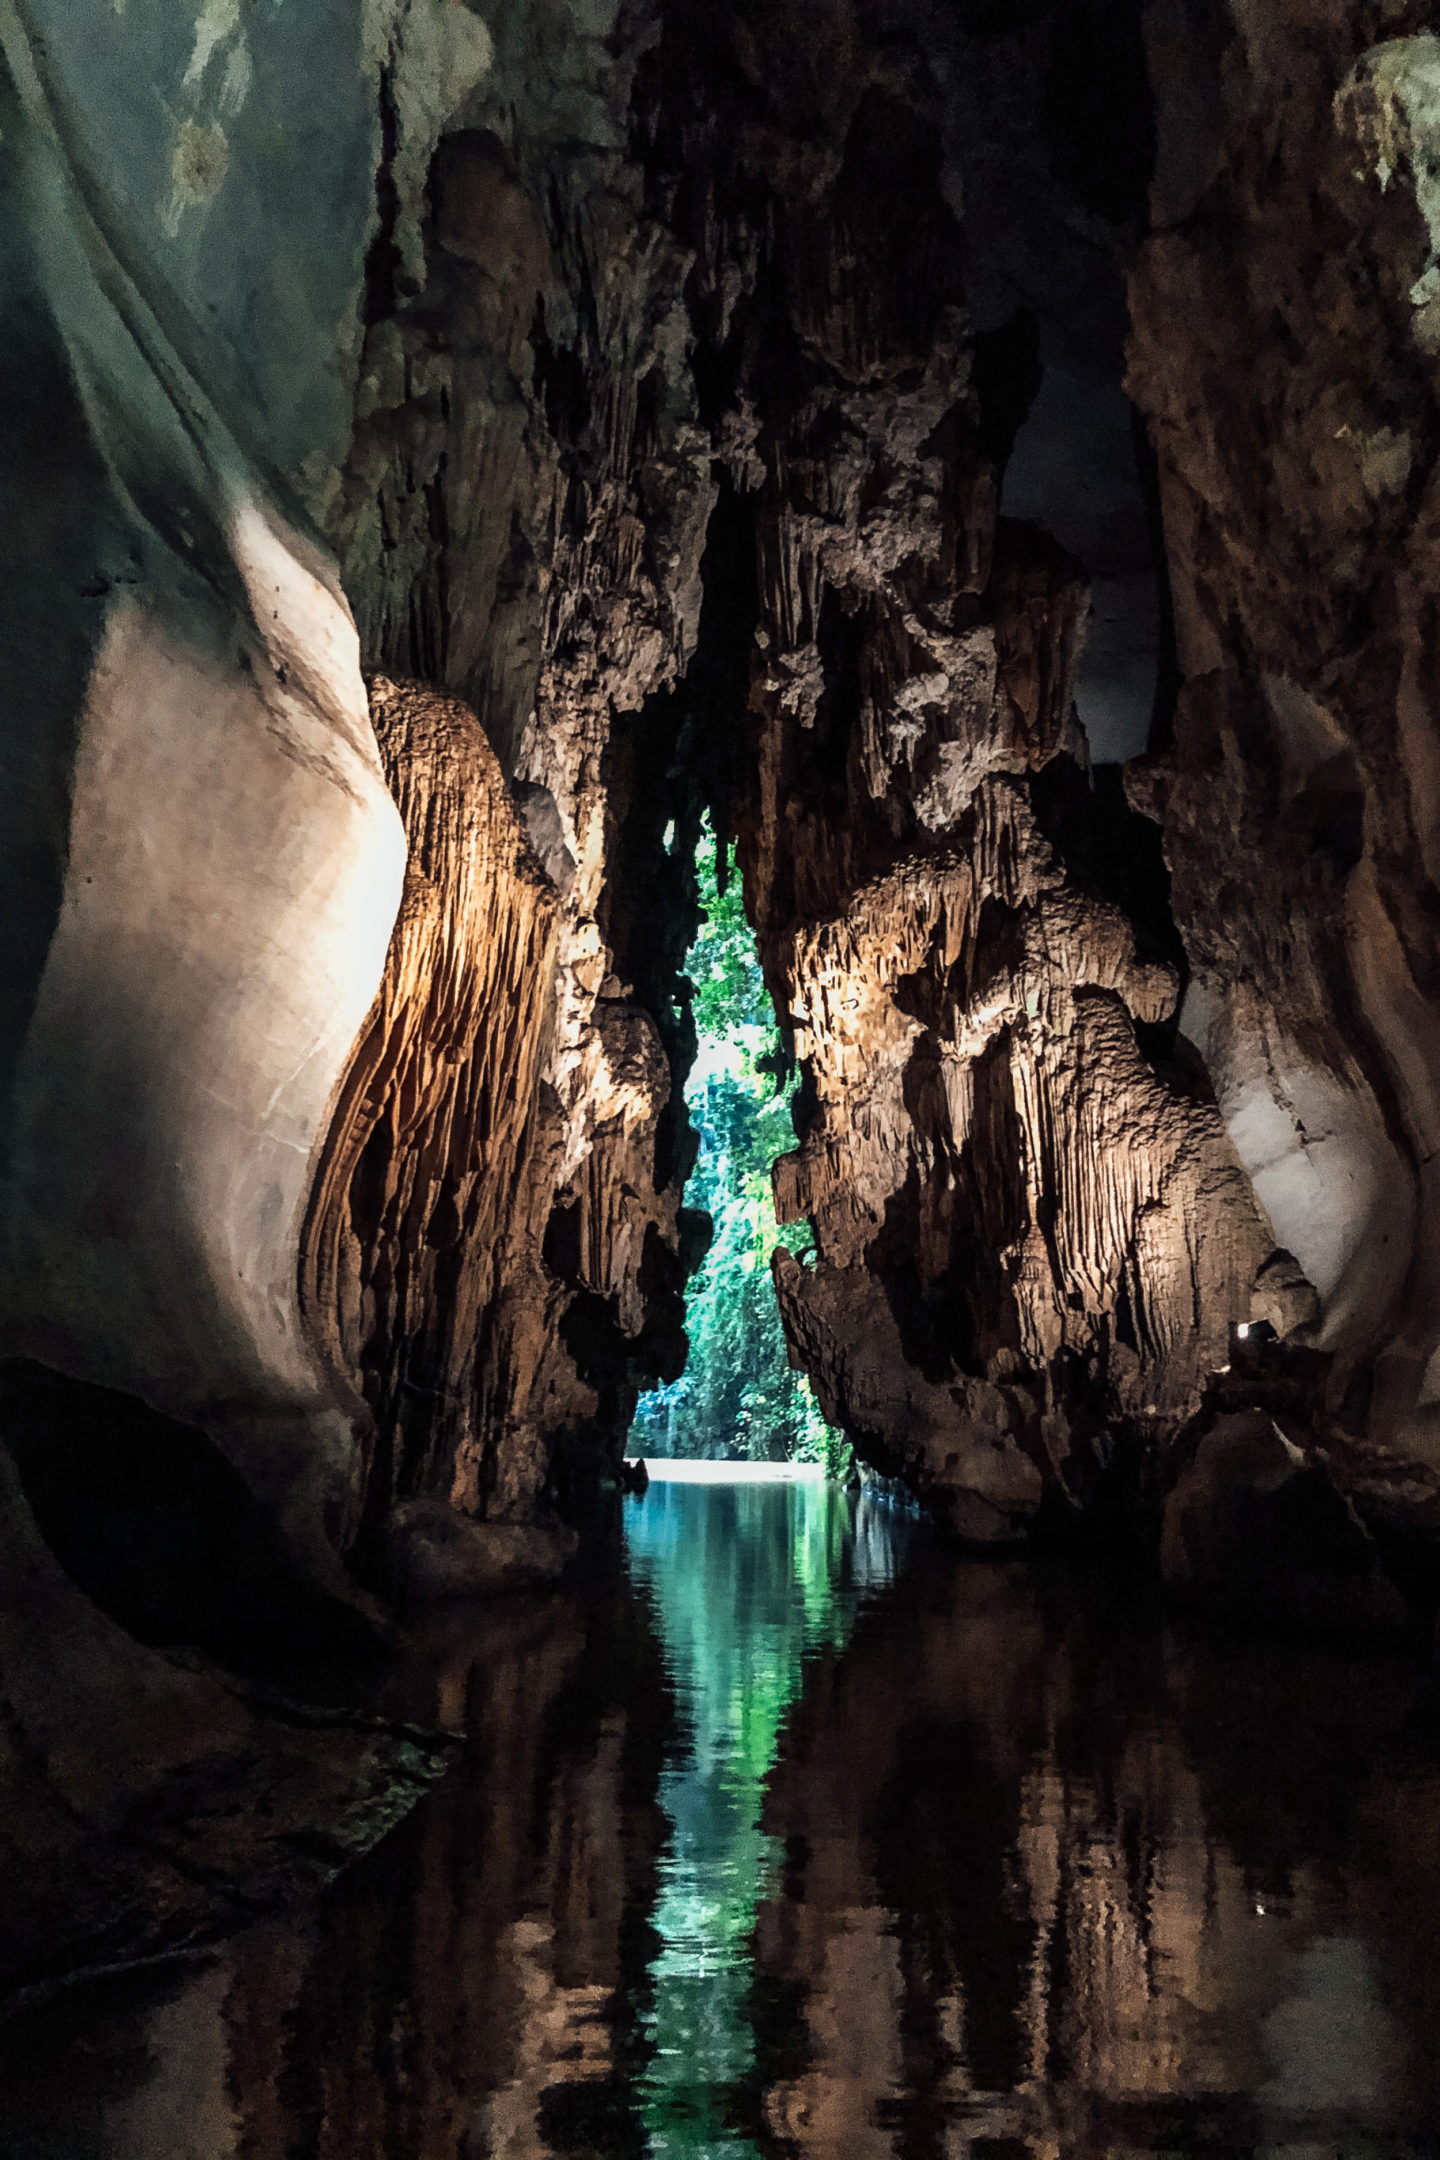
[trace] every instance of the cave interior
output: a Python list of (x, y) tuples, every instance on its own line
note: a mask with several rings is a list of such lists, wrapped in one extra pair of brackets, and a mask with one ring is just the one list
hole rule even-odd
[[(987, 1564), (1072, 1566), (1196, 1623), (1393, 1659), (1423, 1699), (1440, 1597), (1440, 52), (1428, 0), (0, 0), (3, 729), (0, 733), (0, 1767), (15, 1895), (0, 1916), (0, 1997), (171, 1954), (310, 1890), (384, 1838), (452, 1764), (464, 1706), (381, 1716), (377, 1678), (466, 1613), (496, 1670), (538, 1658), (525, 1626), (616, 1565), (637, 1405), (686, 1375), (686, 1297), (717, 1232), (694, 1196), (700, 848), (753, 933), (773, 1098), (789, 1103), (761, 1293), (832, 1463), (929, 1527), (945, 1583)], [(632, 1685), (664, 1692), (632, 1642)]]

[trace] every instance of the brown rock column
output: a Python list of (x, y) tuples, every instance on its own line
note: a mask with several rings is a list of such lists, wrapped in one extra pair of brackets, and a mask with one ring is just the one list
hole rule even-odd
[(521, 1428), (550, 1319), (538, 1252), (551, 1199), (537, 1089), (552, 1025), (557, 896), (532, 852), (492, 751), (471, 711), (442, 693), (376, 678), (370, 704), (386, 772), (406, 826), (409, 854), (404, 892), (381, 989), (348, 1072), (316, 1184), (304, 1244), (302, 1280), (306, 1317), (334, 1372), (372, 1412), (374, 1438), (356, 1501), (360, 1516), (379, 1526), (401, 1501), (441, 1497), (473, 1515), (525, 1513), (545, 1482), (546, 1454)]

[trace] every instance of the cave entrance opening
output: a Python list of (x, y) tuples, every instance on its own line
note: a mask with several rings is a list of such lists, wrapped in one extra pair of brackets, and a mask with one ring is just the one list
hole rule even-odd
[(699, 1142), (698, 1160), (685, 1189), (687, 1203), (712, 1219), (713, 1240), (687, 1295), (688, 1364), (681, 1378), (640, 1398), (630, 1445), (631, 1455), (721, 1463), (812, 1462), (838, 1476), (848, 1469), (849, 1445), (825, 1421), (806, 1378), (790, 1366), (768, 1260), (777, 1243), (798, 1251), (810, 1244), (808, 1225), (780, 1225), (775, 1217), (770, 1172), (776, 1156), (795, 1144), (789, 1105), (798, 1081), (782, 1046), (728, 842), (718, 839), (708, 819), (702, 824), (695, 861), (702, 921), (685, 963), (692, 990), (697, 1050), (684, 1095)]

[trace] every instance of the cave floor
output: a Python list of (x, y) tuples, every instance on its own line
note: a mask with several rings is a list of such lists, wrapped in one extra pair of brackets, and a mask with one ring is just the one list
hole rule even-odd
[(675, 1480), (626, 1503), (626, 1568), (571, 1594), (450, 1619), (427, 1647), (428, 1711), (468, 1730), (463, 1759), (405, 1823), (325, 1891), (193, 1961), (71, 1990), (0, 2031), (0, 2154), (7, 2160), (524, 2160), (599, 2155), (931, 2156), (1430, 2155), (1440, 2128), (1440, 1754), (1420, 1713), (1423, 1675), (1403, 1662), (1193, 1634), (1169, 1624), (1134, 1584), (1004, 1560), (957, 1566), (903, 1510), (814, 1481)]

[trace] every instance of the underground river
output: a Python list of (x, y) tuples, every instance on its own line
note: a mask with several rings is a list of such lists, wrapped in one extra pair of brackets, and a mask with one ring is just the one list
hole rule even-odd
[(409, 1820), (311, 1905), (262, 1919), (216, 1954), (75, 1989), (10, 2021), (0, 2035), (0, 2155), (15, 2160), (582, 2160), (601, 2155), (1057, 2160), (1064, 2156), (1420, 2156), (1440, 2151), (1440, 1756), (1415, 1713), (1421, 1676), (1404, 1663), (1202, 1638), (1165, 1624), (1135, 1588), (1009, 1563), (957, 1564), (891, 1504), (815, 1482), (662, 1482), (626, 1505), (624, 1568), (562, 1599), (511, 1601), (436, 1631), (390, 1711), (465, 1728), (460, 1761)]

